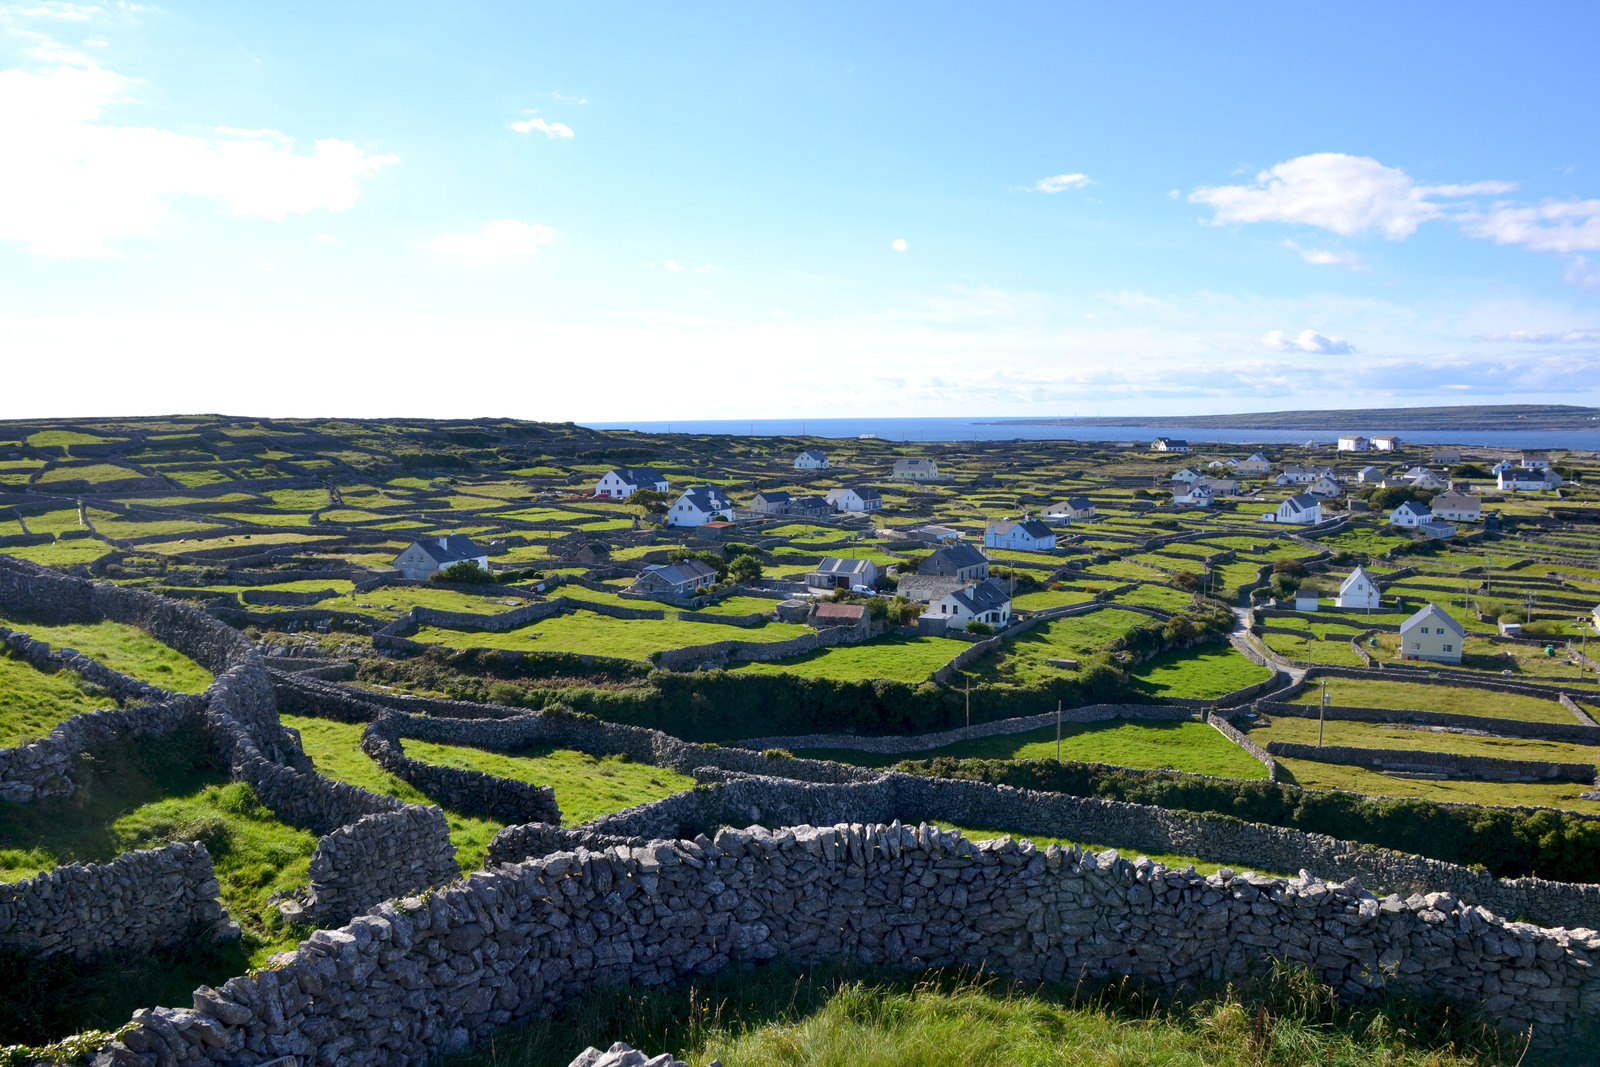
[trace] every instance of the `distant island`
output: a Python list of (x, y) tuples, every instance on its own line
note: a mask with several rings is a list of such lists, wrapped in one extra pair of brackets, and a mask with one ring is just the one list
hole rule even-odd
[(1474, 405), (1400, 408), (1335, 409), (1216, 415), (1005, 419), (982, 423), (992, 425), (1187, 427), (1212, 429), (1333, 430), (1380, 432), (1472, 430), (1485, 431), (1547, 431), (1600, 430), (1600, 408), (1568, 405)]

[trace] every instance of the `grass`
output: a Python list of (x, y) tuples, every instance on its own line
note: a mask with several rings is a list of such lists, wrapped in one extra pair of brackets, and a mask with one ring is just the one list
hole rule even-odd
[(1135, 690), (1154, 696), (1211, 699), (1267, 679), (1273, 672), (1250, 661), (1229, 645), (1208, 643), (1190, 649), (1165, 652), (1133, 668), (1130, 674), (1130, 683)]
[[(1063, 760), (1093, 762), (1143, 769), (1168, 769), (1223, 777), (1265, 778), (1265, 768), (1210, 726), (1194, 721), (1111, 721), (1095, 723), (1063, 723), (1061, 753)], [(873, 767), (889, 766), (908, 756), (921, 760), (940, 757), (998, 759), (1054, 759), (1056, 754), (1054, 725), (1025, 733), (980, 738), (918, 753), (886, 756), (846, 749), (808, 750), (795, 754)]]
[(1305, 662), (1362, 667), (1367, 665), (1352, 649), (1349, 640), (1355, 634), (1352, 632), (1344, 636), (1324, 639), (1312, 634), (1301, 636), (1271, 633), (1261, 635), (1262, 640), (1274, 651), (1287, 658)]
[(166, 478), (186, 488), (197, 488), (207, 485), (224, 483), (233, 480), (222, 470), (201, 469), (203, 470), (169, 471), (164, 472)]
[(17, 546), (5, 548), (5, 553), (43, 565), (64, 567), (80, 564), (86, 565), (114, 550), (106, 542), (85, 538), (32, 546)]
[(665, 619), (621, 619), (580, 609), (574, 613), (558, 615), (506, 633), (472, 633), (432, 627), (420, 627), (412, 640), (457, 648), (504, 648), (516, 650), (560, 651), (645, 661), (657, 651), (730, 640), (769, 642), (786, 640), (810, 631), (804, 626), (772, 622), (750, 628), (726, 626), (714, 623), (681, 621), (674, 617)]
[(1278, 759), (1280, 781), (1310, 790), (1343, 790), (1372, 796), (1413, 797), (1444, 803), (1483, 805), (1547, 807), (1600, 815), (1600, 803), (1581, 799), (1580, 793), (1593, 788), (1575, 783), (1508, 783), (1467, 780), (1432, 780), (1401, 778), (1364, 768), (1296, 759)]
[(113, 438), (75, 431), (61, 430), (45, 430), (33, 433), (27, 437), (27, 443), (36, 447), (70, 446), (76, 444), (100, 444), (115, 441), (125, 440), (125, 438)]
[[(1324, 744), (1415, 751), (1437, 751), (1509, 759), (1594, 763), (1600, 758), (1600, 747), (1523, 738), (1487, 737), (1440, 731), (1333, 719), (1323, 724)], [(1318, 733), (1318, 720), (1309, 718), (1279, 716), (1271, 719), (1271, 726), (1259, 725), (1249, 728), (1251, 739), (1264, 746), (1274, 740), (1315, 745)]]
[(108, 621), (89, 624), (50, 625), (23, 620), (0, 614), (0, 623), (24, 632), (57, 648), (71, 647), (112, 669), (172, 691), (198, 693), (210, 685), (215, 676), (198, 664), (134, 626)]
[(57, 467), (44, 472), (37, 480), (41, 483), (82, 480), (93, 483), (143, 479), (145, 476), (132, 469), (107, 463), (96, 463), (81, 466)]
[(1062, 589), (1056, 590), (1043, 589), (1037, 591), (1019, 595), (1013, 599), (1013, 607), (1022, 610), (1038, 611), (1088, 602), (1094, 595), (1085, 590)]
[(779, 963), (750, 970), (727, 969), (718, 975), (656, 990), (625, 988), (593, 990), (552, 1018), (499, 1032), (488, 1044), (445, 1061), (452, 1067), (563, 1067), (588, 1045), (604, 1049), (618, 1039), (651, 1056), (666, 1052), (701, 1067), (716, 1059), (733, 1067), (927, 1067), (1163, 1064), (1172, 1067), (1357, 1067), (1483, 1067), (1514, 1062), (1523, 1045), (1514, 1035), (1503, 1037), (1471, 1012), (1451, 1011), (1438, 1002), (1385, 999), (1349, 1006), (1305, 972), (1279, 966), (1241, 985), (1195, 987), (1183, 993), (1130, 982), (1072, 984), (1011, 983), (987, 974), (953, 970), (917, 972), (834, 964), (803, 971)]
[[(1331, 701), (1334, 705), (1428, 711), (1507, 718), (1533, 722), (1574, 723), (1574, 718), (1555, 700), (1472, 688), (1360, 679), (1331, 678), (1327, 680)], [(1315, 680), (1306, 690), (1291, 699), (1291, 703), (1316, 705), (1321, 699), (1321, 680)]]
[[(1544, 652), (1545, 645), (1525, 645), (1494, 642), (1488, 639), (1469, 635), (1462, 643), (1463, 659), (1460, 668), (1498, 675), (1510, 670), (1514, 678), (1523, 677), (1533, 681), (1558, 682), (1573, 686), (1593, 686), (1598, 683), (1592, 674), (1586, 674), (1580, 679), (1577, 668), (1567, 662), (1563, 640), (1553, 639), (1548, 643), (1555, 648), (1555, 655), (1547, 656)], [(1379, 648), (1371, 650), (1375, 658), (1397, 660), (1395, 653), (1399, 644), (1399, 634), (1378, 634)]]
[(846, 680), (886, 679), (913, 683), (927, 680), (934, 671), (955, 657), (967, 644), (957, 639), (938, 637), (904, 637), (897, 635), (885, 635), (860, 644), (837, 646), (769, 662), (753, 662), (740, 664), (729, 669), (737, 672), (759, 674), (793, 674), (802, 676)]
[(57, 724), (76, 714), (113, 705), (109, 697), (91, 695), (75, 672), (61, 671), (52, 674), (40, 671), (27, 662), (9, 655), (0, 654), (0, 748), (10, 747), (45, 736)]
[(1077, 659), (1081, 662), (1130, 629), (1151, 620), (1141, 614), (1118, 610), (1113, 607), (1066, 618), (1044, 622), (1007, 640), (998, 656), (986, 657), (969, 669), (975, 680), (992, 685), (1030, 685), (1062, 676), (1064, 669), (1048, 665), (1046, 661), (1053, 658)]
[(1147, 607), (1171, 613), (1183, 612), (1191, 607), (1193, 602), (1192, 594), (1167, 586), (1158, 584), (1141, 584), (1134, 589), (1115, 597), (1115, 602)]

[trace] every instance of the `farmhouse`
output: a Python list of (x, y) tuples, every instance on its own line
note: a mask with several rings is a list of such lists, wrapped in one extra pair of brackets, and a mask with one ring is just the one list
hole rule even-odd
[(1352, 434), (1339, 436), (1337, 444), (1337, 451), (1348, 451), (1360, 452), (1369, 451), (1370, 441), (1364, 436)]
[(810, 495), (806, 496), (793, 497), (790, 501), (784, 514), (792, 516), (811, 517), (821, 517), (829, 515), (833, 510), (831, 505), (824, 497)]
[(897, 480), (920, 481), (929, 481), (938, 479), (937, 465), (934, 460), (925, 458), (903, 458), (896, 461), (893, 471), (892, 477)]
[(1364, 567), (1358, 566), (1342, 582), (1336, 598), (1336, 605), (1341, 608), (1353, 608), (1367, 610), (1379, 609), (1381, 605), (1380, 591), (1375, 578)]
[(798, 470), (809, 470), (828, 469), (830, 465), (828, 457), (818, 449), (808, 449), (799, 454), (794, 461), (794, 468)]
[(1171, 481), (1187, 484), (1192, 484), (1202, 479), (1202, 475), (1190, 468), (1186, 467), (1172, 474)]
[(1011, 614), (1011, 600), (1005, 585), (995, 578), (966, 584), (929, 603), (929, 613), (948, 618), (947, 627), (964, 628), (969, 621), (976, 620), (999, 628), (1008, 625)]
[(1150, 450), (1156, 452), (1181, 452), (1186, 453), (1192, 450), (1187, 440), (1177, 439), (1170, 439), (1166, 437), (1158, 437), (1152, 442)]
[(1481, 498), (1452, 491), (1435, 496), (1431, 502), (1431, 509), (1435, 517), (1445, 520), (1475, 522), (1481, 519)]
[(1431, 454), (1432, 463), (1443, 466), (1454, 466), (1462, 462), (1460, 449), (1434, 449)]
[(1283, 470), (1275, 480), (1275, 484), (1282, 485), (1302, 484), (1307, 485), (1314, 483), (1321, 475), (1333, 473), (1331, 468), (1315, 468), (1291, 464), (1285, 466)]
[(1400, 626), (1400, 653), (1404, 659), (1418, 659), (1459, 664), (1462, 659), (1462, 647), (1466, 634), (1464, 627), (1435, 604), (1429, 603)]
[(1546, 468), (1531, 468), (1510, 467), (1497, 473), (1497, 487), (1503, 491), (1539, 491), (1561, 485), (1563, 480), (1556, 471)]
[(808, 624), (817, 629), (831, 629), (842, 628), (853, 629), (865, 635), (870, 626), (870, 612), (865, 604), (836, 603), (826, 602), (814, 605), (807, 619)]
[(988, 577), (990, 562), (979, 549), (969, 545), (955, 544), (942, 547), (932, 553), (919, 564), (917, 574), (924, 576), (941, 576), (967, 580), (976, 580)]
[(1043, 514), (1045, 521), (1064, 524), (1073, 521), (1092, 519), (1095, 514), (1095, 506), (1088, 497), (1073, 497), (1063, 502), (1052, 505), (1045, 509)]
[(1547, 454), (1535, 452), (1526, 452), (1521, 455), (1520, 467), (1531, 470), (1541, 470), (1549, 468), (1551, 464)]
[(648, 594), (692, 595), (713, 585), (717, 577), (717, 571), (702, 560), (690, 559), (674, 564), (658, 564), (647, 566), (630, 586), (631, 591)]
[(951, 527), (935, 524), (930, 524), (916, 528), (911, 532), (919, 539), (937, 544), (941, 544), (948, 541), (958, 541), (963, 535), (961, 531)]
[(780, 490), (768, 490), (756, 494), (752, 499), (749, 509), (752, 515), (759, 515), (766, 516), (787, 514), (792, 503), (793, 499), (789, 492)]
[(807, 587), (814, 590), (851, 589), (862, 587), (868, 589), (873, 588), (879, 576), (878, 568), (872, 560), (825, 556), (806, 577)]
[(733, 517), (733, 504), (716, 486), (704, 485), (689, 488), (669, 509), (667, 515), (667, 525), (685, 527), (699, 526), (718, 518), (731, 521)]
[(898, 595), (926, 604), (938, 601), (954, 591), (960, 589), (969, 584), (967, 580), (953, 577), (921, 575), (906, 575), (899, 578), (896, 591)]
[(1399, 451), (1402, 447), (1401, 439), (1392, 435), (1376, 435), (1370, 439), (1371, 448), (1378, 451)]
[(1203, 482), (1174, 491), (1173, 504), (1177, 506), (1188, 507), (1208, 507), (1212, 504), (1214, 495), (1209, 485)]
[(1274, 512), (1263, 513), (1260, 521), (1281, 523), (1314, 525), (1322, 521), (1321, 502), (1316, 498), (1308, 494), (1299, 494), (1282, 501)]
[(1391, 512), (1389, 518), (1389, 523), (1396, 526), (1413, 528), (1432, 519), (1432, 514), (1427, 505), (1418, 503), (1414, 501), (1405, 501)]
[(1417, 525), (1417, 530), (1429, 538), (1450, 538), (1456, 535), (1457, 527), (1453, 524), (1440, 521), (1431, 518)]
[(609, 470), (597, 483), (595, 496), (617, 500), (625, 499), (641, 489), (665, 492), (669, 489), (668, 480), (656, 469), (645, 467), (625, 467)]
[(487, 551), (465, 535), (449, 534), (437, 537), (414, 541), (394, 559), (393, 565), (404, 579), (425, 580), (446, 567), (459, 562), (471, 561), (486, 572), (489, 568)]
[(1379, 467), (1369, 465), (1361, 468), (1356, 474), (1355, 479), (1358, 483), (1367, 484), (1374, 484), (1382, 482), (1385, 477), (1384, 473)]
[(1233, 495), (1237, 493), (1239, 485), (1238, 480), (1233, 478), (1213, 477), (1207, 477), (1202, 480), (1211, 490), (1214, 495)]
[(836, 488), (828, 491), (826, 501), (835, 511), (842, 512), (861, 513), (877, 511), (883, 509), (883, 499), (879, 491), (870, 487), (858, 486)]
[(1338, 482), (1328, 474), (1324, 473), (1318, 476), (1316, 480), (1310, 486), (1309, 491), (1312, 495), (1325, 498), (1338, 496), (1342, 491)]
[(1271, 466), (1270, 462), (1262, 453), (1258, 452), (1243, 460), (1238, 461), (1233, 465), (1236, 472), (1242, 475), (1252, 474), (1261, 475), (1267, 474)]
[(985, 547), (1040, 551), (1054, 549), (1056, 545), (1056, 534), (1043, 522), (1034, 519), (1020, 522), (1002, 521), (991, 523), (985, 533)]
[(1432, 490), (1440, 490), (1448, 487), (1448, 483), (1445, 478), (1438, 473), (1429, 469), (1420, 467), (1414, 467), (1407, 471), (1405, 477), (1405, 482), (1414, 488)]

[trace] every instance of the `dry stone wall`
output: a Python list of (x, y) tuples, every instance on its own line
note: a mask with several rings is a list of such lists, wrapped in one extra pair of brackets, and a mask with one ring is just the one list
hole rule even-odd
[[(1591, 745), (1600, 744), (1600, 729), (1575, 724), (1539, 722), (1476, 715), (1338, 705), (1328, 705), (1320, 710), (1329, 719), (1382, 723), (1413, 723), (1418, 725), (1478, 731), (1502, 735)], [(1294, 704), (1278, 701), (1256, 701), (1251, 707), (1260, 714), (1308, 718), (1319, 718), (1319, 706)]]
[(69, 954), (78, 959), (89, 959), (112, 948), (137, 951), (167, 947), (196, 932), (212, 939), (237, 938), (239, 931), (218, 900), (219, 889), (210, 855), (200, 842), (176, 842), (159, 849), (127, 852), (106, 864), (68, 864), (21, 882), (0, 885), (0, 946), (41, 955)]
[(556, 854), (478, 874), (429, 896), (384, 903), (341, 929), (320, 931), (268, 968), (195, 993), (192, 1009), (143, 1010), (107, 1055), (113, 1064), (256, 1064), (292, 1055), (300, 1062), (403, 1067), (464, 1048), (502, 1026), (543, 1016), (597, 986), (653, 987), (781, 956), (803, 965), (834, 959), (916, 967), (968, 965), (1033, 981), (1132, 975), (1157, 982), (1232, 978), (1273, 959), (1298, 962), (1350, 997), (1385, 989), (1473, 1001), (1511, 1025), (1551, 1033), (1600, 1013), (1599, 934), (1516, 924), (1444, 893), (1379, 898), (1356, 884), (1173, 871), (1156, 864), (1055, 846), (1043, 850), (1007, 839), (975, 844), (955, 833), (891, 823), (719, 831), (715, 836)]
[(404, 732), (403, 715), (386, 712), (363, 731), (360, 746), (379, 766), (417, 788), (427, 796), (450, 806), (453, 810), (514, 823), (542, 822), (559, 824), (562, 818), (552, 788), (488, 774), (479, 771), (427, 763), (406, 756), (401, 741)]
[(433, 806), (405, 805), (395, 810), (367, 815), (320, 838), (310, 863), (309, 888), (300, 906), (284, 909), (287, 916), (320, 922), (343, 921), (397, 895), (439, 887), (456, 881), (461, 874), (443, 811)]
[(1407, 749), (1369, 748), (1270, 741), (1266, 749), (1275, 756), (1362, 767), (1391, 772), (1414, 772), (1438, 774), (1447, 777), (1509, 782), (1564, 781), (1594, 784), (1598, 771), (1594, 764), (1532, 760), (1522, 760)]

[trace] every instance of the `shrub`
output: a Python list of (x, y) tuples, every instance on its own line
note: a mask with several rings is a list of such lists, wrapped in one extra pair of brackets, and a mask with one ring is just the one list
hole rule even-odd
[(989, 624), (975, 618), (967, 621), (965, 628), (966, 632), (975, 634), (986, 635), (992, 635), (995, 629)]
[(461, 560), (442, 569), (432, 575), (432, 581), (444, 583), (480, 584), (494, 584), (495, 578), (489, 571), (485, 570), (472, 560)]

